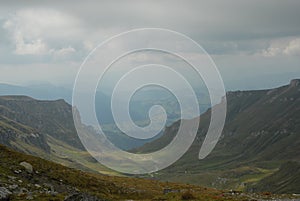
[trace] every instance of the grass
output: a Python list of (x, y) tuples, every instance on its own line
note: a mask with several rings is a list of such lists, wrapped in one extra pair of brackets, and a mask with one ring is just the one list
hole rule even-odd
[[(187, 191), (193, 195), (188, 199), (197, 200), (203, 200), (207, 201), (214, 200), (245, 200), (248, 195), (238, 196), (234, 196), (223, 191), (194, 185), (168, 182), (162, 182), (154, 180), (102, 175), (78, 170), (70, 168), (42, 159), (32, 156), (16, 152), (1, 145), (0, 146), (0, 178), (1, 184), (12, 184), (12, 182), (8, 176), (16, 177), (15, 182), (22, 179), (22, 183), (17, 183), (21, 187), (25, 187), (33, 192), (34, 200), (63, 200), (70, 193), (68, 189), (77, 189), (82, 192), (97, 196), (97, 197), (108, 200), (139, 200), (143, 201), (166, 200), (182, 200)], [(34, 185), (38, 184), (44, 187), (44, 183), (49, 183), (54, 186), (58, 193), (54, 195), (47, 194), (34, 190)], [(15, 174), (14, 171), (23, 168), (18, 164), (24, 161), (31, 163), (34, 169), (34, 173), (30, 174), (23, 170), (23, 172), (19, 174)], [(14, 194), (10, 200), (24, 200), (29, 195), (25, 193), (26, 194)], [(173, 189), (177, 192), (164, 194), (164, 189)]]
[(48, 136), (48, 142), (50, 146), (52, 151), (50, 160), (69, 167), (80, 169), (91, 172), (96, 172), (109, 175), (112, 175), (117, 176), (115, 175), (121, 176), (121, 175), (107, 168), (96, 161), (87, 151), (83, 151), (74, 147), (71, 146), (50, 136)]

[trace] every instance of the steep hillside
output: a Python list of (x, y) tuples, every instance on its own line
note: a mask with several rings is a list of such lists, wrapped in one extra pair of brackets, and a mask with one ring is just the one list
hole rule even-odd
[[(270, 90), (229, 92), (227, 95), (228, 108), (226, 121), (222, 136), (213, 152), (205, 160), (198, 160), (198, 154), (208, 126), (210, 118), (210, 110), (201, 116), (201, 121), (197, 136), (195, 141), (187, 153), (178, 161), (170, 167), (160, 172), (156, 176), (157, 178), (174, 181), (181, 181), (223, 188), (245, 189), (247, 185), (253, 184), (275, 172), (282, 164), (289, 160), (300, 161), (300, 80), (292, 80), (289, 85)], [(150, 152), (166, 145), (172, 140), (177, 131), (179, 122), (178, 122), (167, 128), (164, 137), (133, 151), (137, 152)], [(295, 187), (300, 190), (300, 185)]]
[(89, 153), (85, 151), (78, 137), (74, 126), (72, 112), (72, 107), (63, 100), (51, 101), (43, 101), (37, 100), (24, 96), (0, 96), (0, 143), (13, 148), (19, 151), (37, 156), (60, 163), (67, 166), (89, 171), (105, 172), (106, 173), (114, 174), (113, 172), (104, 167), (91, 157)]

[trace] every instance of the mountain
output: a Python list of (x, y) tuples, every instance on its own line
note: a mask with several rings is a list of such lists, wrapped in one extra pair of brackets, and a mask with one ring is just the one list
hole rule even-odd
[[(180, 119), (180, 109), (175, 97), (173, 97), (171, 93), (161, 89), (153, 88), (145, 90), (141, 90), (132, 98), (130, 106), (130, 115), (135, 123), (142, 126), (148, 125), (149, 121), (148, 116), (149, 109), (155, 104), (161, 105), (165, 108), (168, 115), (167, 123), (169, 125)], [(97, 117), (103, 129), (109, 140), (122, 149), (127, 150), (141, 146), (161, 136), (161, 134), (151, 139), (135, 139), (128, 136), (121, 131), (115, 124), (111, 110), (111, 95), (107, 92), (97, 91), (95, 103)], [(21, 86), (5, 84), (0, 84), (0, 96), (21, 97), (32, 97), (32, 99), (47, 101), (49, 102), (59, 100), (64, 100), (70, 105), (72, 101), (72, 90), (61, 87), (54, 86), (50, 84), (44, 84), (25, 86)], [(208, 96), (204, 93), (196, 93), (201, 102), (200, 107), (201, 111), (206, 111), (210, 106)], [(86, 111), (81, 111), (82, 121), (89, 125), (95, 125), (99, 122), (91, 122), (90, 115), (89, 113), (83, 113)], [(87, 95), (83, 92), (80, 96), (84, 99)]]
[[(26, 96), (0, 96), (0, 144), (8, 146), (24, 153), (30, 154), (50, 160), (72, 167), (88, 171), (97, 171), (111, 173), (111, 171), (101, 165), (95, 160), (90, 155), (83, 147), (75, 129), (72, 113), (72, 107), (62, 99), (54, 101), (37, 100)], [(93, 130), (83, 125), (87, 132), (93, 132)]]
[[(41, 138), (45, 138), (45, 136), (49, 136), (55, 139), (63, 142), (78, 149), (84, 150), (78, 137), (73, 123), (72, 106), (62, 99), (56, 100), (37, 100), (27, 96), (22, 96), (0, 96), (0, 114), (1, 122), (5, 119), (10, 121), (12, 123), (29, 127), (37, 132), (42, 133)], [(123, 149), (129, 149), (138, 146), (140, 146), (152, 140), (146, 140), (134, 139), (120, 132), (114, 124), (113, 123), (102, 125), (109, 139), (119, 147)], [(108, 115), (108, 112), (103, 111), (102, 116)], [(101, 101), (106, 100), (103, 94)], [(29, 137), (32, 132), (28, 131)], [(8, 138), (4, 137), (2, 141)], [(40, 147), (43, 148), (48, 149), (45, 147)]]
[(11, 85), (9, 84), (0, 83), (0, 96), (5, 96), (9, 95), (13, 96), (17, 95), (18, 97), (19, 95), (28, 96), (36, 99), (47, 100), (52, 100), (63, 99), (67, 101), (69, 103), (71, 103), (72, 99), (72, 91), (63, 87), (60, 87), (54, 86), (50, 84), (42, 84), (26, 86)]
[[(198, 160), (198, 154), (207, 130), (210, 119), (210, 110), (201, 116), (201, 121), (195, 141), (185, 155), (179, 160), (171, 166), (157, 173), (155, 178), (171, 181), (180, 181), (221, 188), (229, 188), (241, 190), (260, 182), (265, 177), (267, 181), (269, 175), (275, 174), (280, 166), (289, 161), (300, 161), (300, 80), (296, 79), (291, 81), (289, 85), (268, 90), (227, 92), (227, 116), (225, 126), (221, 138), (212, 153), (206, 158), (202, 160)], [(172, 126), (168, 127), (162, 137), (133, 151), (138, 152), (151, 152), (167, 145), (174, 137), (178, 129), (179, 122), (175, 122)], [(296, 194), (300, 192), (300, 186), (298, 185), (293, 188)], [(295, 172), (295, 177), (299, 177), (299, 172)], [(281, 178), (271, 176), (270, 178)]]
[[(116, 174), (98, 163), (84, 148), (77, 134), (73, 121), (72, 106), (62, 99), (56, 100), (37, 100), (27, 96), (0, 96), (0, 143), (13, 148), (19, 151), (51, 160), (68, 166), (77, 168), (88, 171), (96, 171), (111, 174)], [(122, 148), (127, 148), (142, 145), (149, 141), (131, 138), (124, 134), (116, 132), (115, 128), (105, 127), (110, 129), (107, 135), (110, 140)], [(86, 131), (96, 133), (93, 128), (83, 125)]]
[[(286, 163), (299, 161), (300, 151), (299, 129), (300, 123), (300, 94), (300, 80), (292, 80), (289, 85), (269, 90), (228, 92), (227, 97), (228, 106), (226, 123), (221, 138), (213, 152), (203, 160), (198, 160), (198, 153), (208, 127), (210, 118), (210, 109), (201, 116), (201, 122), (196, 139), (186, 154), (172, 166), (153, 175), (155, 179), (184, 182), (220, 188), (243, 190), (259, 190), (261, 182), (273, 181), (273, 183), (280, 183), (281, 175), (285, 175), (279, 170)], [(72, 107), (63, 100), (43, 101), (24, 96), (1, 96), (0, 101), (0, 143), (4, 144), (20, 151), (31, 154), (72, 167), (88, 171), (112, 174), (116, 174), (98, 163), (84, 150), (77, 136), (72, 119)], [(174, 137), (178, 128), (179, 121), (165, 128), (164, 135), (157, 139), (133, 151), (137, 152), (151, 152), (168, 144)], [(297, 192), (300, 187), (290, 188), (295, 182), (289, 179), (287, 182), (288, 186), (278, 192), (291, 192), (286, 189), (292, 189)], [(277, 192), (275, 186), (272, 191)], [(294, 177), (298, 178), (296, 172)], [(90, 131), (91, 129), (83, 125)], [(280, 179), (275, 182), (274, 179)]]
[(154, 180), (149, 180), (137, 178), (120, 177), (89, 173), (67, 167), (42, 159), (32, 156), (16, 152), (0, 144), (0, 200), (18, 201), (19, 200), (31, 200), (44, 201), (48, 200), (65, 201), (85, 200), (96, 201), (137, 200), (135, 201), (158, 200), (171, 200), (175, 201), (184, 200), (204, 200), (208, 201), (217, 200), (226, 200), (231, 201), (238, 200), (269, 199), (274, 198), (281, 199), (289, 197), (294, 198), (289, 195), (276, 196), (271, 194), (267, 195), (263, 194), (238, 194), (227, 191), (222, 191), (193, 185), (167, 182), (161, 182)]
[[(149, 124), (148, 113), (152, 105), (158, 104), (163, 105), (168, 115), (168, 126), (180, 118), (180, 108), (175, 98), (164, 90), (153, 88), (149, 89), (140, 91), (135, 95), (131, 101), (130, 114), (134, 122), (142, 126)], [(141, 146), (161, 136), (159, 135), (151, 139), (135, 139), (128, 136), (121, 131), (115, 124), (111, 110), (111, 98), (108, 92), (97, 91), (95, 103), (97, 117), (103, 129), (109, 140), (122, 149), (127, 150)], [(50, 84), (44, 84), (25, 86), (20, 86), (5, 84), (0, 84), (0, 96), (21, 97), (32, 97), (32, 103), (34, 99), (45, 101), (45, 106), (57, 100), (64, 100), (70, 105), (72, 101), (72, 90), (61, 87), (54, 86)], [(206, 111), (209, 107), (209, 99), (205, 94), (199, 93), (198, 96), (202, 103), (200, 106), (201, 111)], [(90, 115), (89, 113), (83, 113), (86, 111), (81, 111), (81, 114), (83, 123), (90, 125), (95, 125), (99, 122), (91, 122)], [(80, 96), (83, 100), (88, 95), (82, 92)]]
[(56, 139), (67, 143), (68, 144), (77, 148), (84, 149), (80, 141), (76, 134), (72, 116), (72, 107), (67, 103), (63, 100), (51, 101), (41, 101), (37, 100), (24, 96), (2, 96), (0, 99), (0, 104), (3, 109), (0, 114), (3, 116), (21, 124), (34, 128), (45, 136), (50, 136)]

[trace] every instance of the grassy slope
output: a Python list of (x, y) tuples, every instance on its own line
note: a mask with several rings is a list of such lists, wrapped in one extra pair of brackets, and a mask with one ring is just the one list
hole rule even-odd
[[(42, 159), (13, 151), (1, 145), (0, 146), (0, 186), (4, 186), (6, 187), (11, 184), (15, 184), (8, 178), (15, 177), (14, 181), (22, 180), (22, 183), (18, 182), (18, 185), (26, 188), (33, 192), (34, 200), (62, 200), (75, 189), (80, 192), (84, 192), (106, 200), (126, 200), (130, 199), (137, 200), (181, 200), (182, 194), (186, 191), (190, 191), (196, 199), (193, 200), (243, 200), (258, 195), (233, 195), (217, 190), (204, 188), (197, 186), (164, 182), (134, 178), (107, 176), (79, 171), (80, 170), (73, 169)], [(45, 183), (51, 184), (59, 194), (52, 195), (41, 193), (36, 189), (35, 184), (43, 185)], [(16, 175), (13, 171), (23, 169), (18, 163), (25, 161), (33, 165), (34, 173), (28, 173), (23, 170), (23, 172)], [(28, 194), (23, 193), (18, 195), (16, 194), (12, 195), (12, 200), (24, 200)], [(167, 188), (178, 189), (182, 191), (178, 193), (163, 194), (163, 189)]]

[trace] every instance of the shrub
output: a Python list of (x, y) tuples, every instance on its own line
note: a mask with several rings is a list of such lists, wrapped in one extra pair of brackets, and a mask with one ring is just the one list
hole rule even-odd
[(183, 201), (184, 200), (190, 200), (195, 199), (194, 195), (189, 191), (187, 191), (183, 193), (181, 197)]

